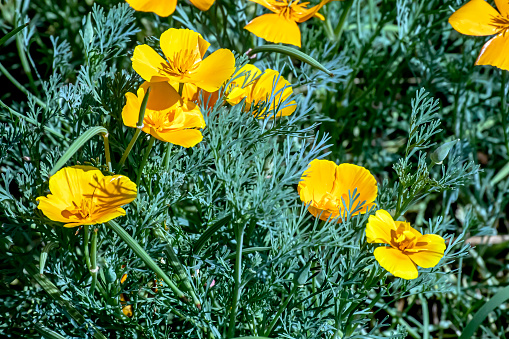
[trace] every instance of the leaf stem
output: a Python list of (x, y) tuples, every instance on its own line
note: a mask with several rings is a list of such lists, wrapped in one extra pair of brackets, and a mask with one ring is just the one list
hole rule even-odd
[(139, 186), (144, 168), (146, 164), (152, 148), (154, 144), (155, 140), (156, 139), (152, 136), (150, 136), (149, 143), (147, 147), (146, 151), (143, 158), (138, 171), (138, 176), (136, 182), (138, 189), (139, 191)]
[(131, 140), (123, 154), (118, 164), (117, 168), (117, 172), (120, 171), (128, 156), (138, 138), (141, 132), (141, 129), (137, 128)]
[(336, 41), (340, 41), (342, 35), (344, 24), (351, 8), (353, 4), (353, 0), (349, 0), (345, 2), (345, 7), (342, 12), (342, 14), (334, 32), (335, 38), (336, 36)]
[(235, 285), (230, 314), (230, 319), (227, 338), (233, 338), (235, 331), (236, 317), (237, 313), (238, 303), (241, 291), (242, 260), (242, 253), (244, 230), (245, 226), (243, 223), (239, 228), (236, 233), (236, 258), (234, 272)]
[(109, 133), (105, 133), (104, 135), (103, 133), (104, 143), (105, 153), (106, 161), (108, 168), (108, 170), (111, 174), (113, 170), (112, 171), (111, 157), (109, 143)]

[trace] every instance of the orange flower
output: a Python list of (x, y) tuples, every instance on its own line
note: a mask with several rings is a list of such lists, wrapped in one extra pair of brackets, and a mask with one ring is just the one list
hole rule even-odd
[(145, 112), (142, 129), (145, 133), (149, 134), (162, 141), (168, 142), (185, 147), (192, 147), (199, 143), (203, 138), (201, 133), (197, 128), (205, 128), (205, 121), (198, 107), (194, 103), (184, 100), (180, 100), (180, 97), (173, 87), (167, 82), (157, 82), (153, 83), (145, 82), (139, 88), (136, 95), (130, 92), (126, 93), (127, 102), (122, 111), (122, 118), (125, 125), (131, 127), (135, 128), (138, 121), (140, 108), (147, 89), (151, 86), (151, 90)]
[[(210, 92), (200, 89), (196, 85), (189, 83), (185, 83), (182, 90), (182, 98), (185, 100), (191, 101), (199, 105), (201, 105), (208, 109), (213, 108), (219, 98), (219, 90), (214, 91)], [(176, 90), (179, 90), (179, 83), (175, 81), (170, 81), (171, 86)]]
[(135, 48), (132, 60), (133, 69), (146, 81), (155, 82), (162, 82), (175, 81), (179, 83), (190, 83), (209, 92), (213, 92), (219, 89), (224, 82), (232, 75), (235, 69), (235, 59), (233, 53), (226, 49), (219, 49), (204, 59), (204, 55), (210, 44), (202, 38), (200, 34), (188, 29), (175, 29), (171, 28), (163, 33), (160, 38), (160, 46), (167, 60), (163, 59), (154, 49), (147, 45), (140, 45)]
[(467, 35), (480, 36), (497, 35), (485, 43), (474, 65), (491, 65), (502, 69), (509, 70), (509, 59), (507, 55), (509, 52), (509, 36), (507, 32), (509, 28), (509, 1), (505, 0), (495, 0), (496, 5), (500, 13), (496, 10), (484, 0), (471, 0), (460, 8), (449, 18), (449, 22), (457, 32)]
[(63, 168), (49, 178), (49, 188), (51, 192), (47, 197), (41, 196), (36, 199), (39, 203), (38, 208), (51, 220), (65, 223), (64, 227), (74, 227), (82, 225), (90, 225), (103, 223), (126, 214), (125, 210), (121, 206), (129, 203), (135, 199), (137, 195), (136, 185), (127, 177), (121, 175), (105, 176), (97, 168), (90, 166), (74, 166)]
[(401, 221), (394, 221), (391, 215), (385, 210), (378, 210), (375, 215), (370, 215), (366, 230), (367, 243), (382, 243), (390, 246), (381, 246), (376, 248), (374, 252), (375, 259), (379, 262), (380, 265), (395, 276), (405, 279), (414, 279), (418, 277), (417, 265), (427, 269), (436, 266), (444, 254), (446, 248), (444, 239), (440, 236), (432, 234), (423, 235), (418, 231), (411, 227), (410, 223)]
[[(320, 216), (321, 221), (330, 218), (340, 218), (344, 216), (348, 213), (351, 215), (363, 214), (369, 211), (375, 205), (374, 201), (377, 196), (377, 184), (376, 180), (368, 170), (360, 166), (349, 164), (343, 164), (337, 165), (331, 161), (314, 159), (309, 165), (309, 168), (305, 171), (298, 186), (300, 197), (305, 204), (309, 204), (309, 212), (316, 217)], [(350, 207), (351, 201), (350, 197), (353, 197), (355, 189), (357, 197), (351, 208)]]
[(301, 47), (301, 34), (297, 23), (302, 23), (314, 17), (324, 21), (324, 17), (317, 12), (327, 3), (336, 0), (323, 0), (317, 5), (308, 9), (307, 6), (309, 2), (298, 3), (301, 1), (299, 0), (249, 0), (263, 6), (276, 14), (265, 14), (258, 17), (249, 22), (244, 28), (259, 37), (271, 42), (291, 44), (296, 46)]
[[(131, 5), (131, 7), (137, 11), (146, 12), (152, 12), (160, 16), (165, 17), (171, 15), (175, 10), (177, 4), (177, 0), (126, 0), (127, 3)], [(215, 0), (190, 0), (192, 4), (202, 11), (206, 11), (211, 7)]]
[[(269, 69), (262, 72), (254, 65), (246, 64), (233, 75), (233, 80), (227, 90), (228, 94), (226, 98), (227, 102), (233, 105), (240, 103), (245, 97), (246, 103), (246, 108), (268, 101), (272, 99), (272, 103), (269, 109), (273, 112), (277, 112), (277, 116), (287, 116), (292, 114), (296, 108), (296, 103), (294, 100), (287, 102), (289, 97), (293, 92), (290, 83), (281, 76), (277, 71)], [(272, 117), (274, 115), (268, 114), (265, 110), (260, 112), (256, 111), (255, 112), (257, 118), (263, 118), (268, 115)]]

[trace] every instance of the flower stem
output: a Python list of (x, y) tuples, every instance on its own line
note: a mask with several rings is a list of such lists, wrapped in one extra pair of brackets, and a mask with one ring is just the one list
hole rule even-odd
[(165, 283), (169, 286), (178, 298), (186, 302), (188, 302), (187, 298), (184, 294), (157, 264), (153, 260), (139, 244), (119, 225), (115, 221), (111, 220), (107, 222), (107, 223), (110, 228), (128, 245), (143, 262), (159, 276), (160, 276)]
[(276, 324), (279, 319), (279, 318), (288, 305), (296, 291), (297, 291), (298, 286), (299, 285), (295, 284), (294, 285), (290, 293), (290, 294), (285, 301), (280, 307), (278, 311), (265, 332), (265, 336), (268, 337), (270, 334), (273, 328)]
[(91, 263), (90, 272), (92, 276), (92, 283), (91, 287), (90, 292), (93, 296), (97, 283), (97, 274), (99, 269), (97, 265), (97, 242), (98, 228), (94, 228), (92, 236), (91, 253)]
[(0, 72), (4, 74), (11, 82), (13, 84), (22, 92), (28, 97), (30, 97), (31, 96), (38, 105), (46, 109), (47, 107), (46, 103), (45, 103), (37, 97), (29, 92), (29, 91), (14, 78), (0, 62)]
[(88, 225), (84, 225), (84, 251), (85, 259), (88, 271), (91, 267), (91, 263), (90, 258), (88, 244), (89, 246), (89, 227)]
[(138, 176), (136, 181), (136, 185), (138, 188), (139, 190), (139, 185), (141, 180), (143, 169), (145, 166), (150, 153), (155, 141), (155, 137), (151, 136), (149, 141), (149, 145), (147, 147), (145, 154), (143, 158), (139, 169)]
[(137, 128), (134, 135), (123, 154), (119, 162), (118, 166), (117, 171), (120, 171), (128, 156), (134, 144), (137, 140), (142, 130)]
[(110, 134), (106, 133), (104, 135), (103, 133), (105, 152), (106, 161), (108, 168), (108, 170), (111, 174), (112, 172), (112, 168), (110, 151), (109, 142), (109, 135)]
[(234, 274), (235, 284), (230, 316), (230, 321), (228, 330), (228, 334), (227, 338), (233, 338), (235, 331), (235, 327), (238, 303), (241, 291), (242, 260), (242, 253), (244, 230), (245, 227), (243, 223), (236, 233), (236, 259), (235, 263)]
[(343, 30), (344, 24), (351, 8), (353, 4), (353, 0), (348, 0), (345, 2), (345, 6), (343, 9), (342, 14), (334, 32), (335, 38), (336, 36), (336, 41), (340, 41)]
[(501, 69), (502, 73), (501, 104), (501, 119), (503, 131), (505, 145), (506, 147), (506, 152), (509, 158), (509, 140), (507, 132), (507, 100), (506, 95), (507, 75), (507, 71)]
[(171, 156), (171, 152), (173, 144), (172, 144), (168, 142), (166, 147), (166, 151), (164, 161), (164, 167), (167, 171), (169, 168), (170, 160)]

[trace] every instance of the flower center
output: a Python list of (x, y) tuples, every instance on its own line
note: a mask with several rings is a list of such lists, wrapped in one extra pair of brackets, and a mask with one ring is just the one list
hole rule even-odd
[(73, 216), (81, 220), (90, 220), (93, 212), (94, 206), (92, 199), (83, 199), (79, 205), (74, 201), (72, 201), (72, 205), (66, 208), (62, 213), (63, 216), (68, 217)]
[(400, 225), (396, 231), (394, 230), (391, 231), (391, 244), (393, 247), (403, 251), (411, 249), (416, 245), (416, 237), (413, 232), (410, 231), (408, 225)]
[(163, 132), (177, 129), (183, 127), (184, 114), (183, 113), (182, 107), (174, 106), (166, 110), (158, 111), (146, 111), (144, 119), (144, 125), (149, 126), (159, 132)]
[(498, 33), (502, 33), (505, 34), (509, 29), (509, 17), (505, 17), (499, 16), (493, 18), (492, 21), (491, 25), (495, 27), (497, 29)]
[(201, 62), (201, 56), (197, 50), (184, 49), (175, 53), (171, 58), (168, 58), (168, 62), (163, 67), (163, 72), (171, 76), (178, 77), (182, 77), (196, 70)]

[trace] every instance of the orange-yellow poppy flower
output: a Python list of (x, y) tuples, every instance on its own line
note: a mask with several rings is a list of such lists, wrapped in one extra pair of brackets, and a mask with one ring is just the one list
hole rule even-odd
[(326, 4), (335, 0), (323, 0), (317, 5), (310, 8), (306, 8), (310, 2), (304, 2), (300, 3), (300, 0), (249, 0), (264, 6), (275, 14), (265, 14), (258, 17), (249, 22), (244, 28), (259, 37), (271, 42), (291, 44), (296, 46), (301, 47), (301, 33), (297, 23), (302, 23), (314, 17), (324, 21), (324, 17), (317, 12)]
[(184, 100), (180, 101), (180, 97), (174, 88), (167, 82), (159, 82), (153, 83), (145, 82), (139, 88), (136, 95), (130, 92), (126, 93), (127, 102), (122, 111), (122, 118), (125, 125), (131, 127), (135, 128), (138, 121), (140, 108), (144, 97), (149, 87), (151, 88), (145, 112), (142, 130), (146, 133), (162, 141), (168, 142), (185, 147), (192, 147), (199, 143), (203, 138), (201, 133), (198, 128), (205, 128), (205, 121), (199, 109), (196, 104)]
[(64, 227), (74, 227), (82, 225), (90, 225), (103, 223), (126, 214), (125, 210), (121, 206), (129, 203), (136, 198), (137, 190), (136, 185), (127, 177), (122, 175), (104, 176), (100, 170), (91, 166), (73, 166), (62, 168), (49, 178), (49, 188), (51, 193), (47, 197), (43, 196), (36, 198), (39, 203), (38, 208), (51, 220), (65, 223)]
[(219, 49), (204, 59), (205, 53), (210, 45), (200, 34), (188, 29), (178, 29), (170, 28), (160, 36), (160, 45), (166, 60), (157, 53), (152, 47), (145, 45), (136, 46), (132, 59), (132, 67), (144, 80), (152, 82), (162, 82), (175, 81), (179, 83), (191, 83), (209, 92), (213, 92), (219, 89), (224, 82), (232, 75), (235, 69), (235, 59), (233, 53), (226, 49)]
[[(314, 159), (309, 165), (309, 168), (305, 171), (298, 186), (300, 197), (305, 204), (309, 204), (309, 212), (316, 217), (320, 216), (320, 219), (325, 220), (329, 218), (341, 218), (348, 214), (352, 215), (363, 214), (369, 211), (375, 204), (374, 202), (377, 196), (377, 182), (373, 175), (366, 169), (360, 166), (345, 163), (338, 165), (331, 161)], [(350, 198), (354, 199), (354, 189), (357, 198), (352, 203)], [(341, 219), (337, 220), (341, 223)]]
[[(216, 103), (219, 99), (219, 89), (213, 92), (209, 92), (199, 88), (195, 85), (190, 83), (185, 83), (182, 89), (182, 98), (185, 100), (191, 101), (199, 105), (201, 105), (208, 109), (213, 108)], [(170, 81), (170, 83), (175, 90), (179, 90), (179, 83), (175, 81)]]
[(397, 277), (409, 280), (417, 278), (418, 274), (417, 266), (425, 268), (430, 268), (436, 266), (444, 254), (446, 247), (444, 239), (440, 235), (430, 234), (422, 235), (421, 233), (410, 226), (410, 223), (401, 221), (395, 221), (387, 211), (383, 210), (378, 210), (375, 215), (370, 215), (366, 230), (366, 235), (368, 243), (382, 243), (390, 246), (381, 246), (376, 248), (374, 252), (375, 258), (382, 267)]
[(484, 0), (471, 0), (460, 8), (449, 18), (449, 22), (456, 31), (465, 35), (482, 36), (497, 35), (484, 44), (475, 63), (477, 65), (491, 65), (502, 69), (509, 70), (509, 59), (507, 56), (509, 52), (509, 37), (508, 33), (509, 27), (509, 0), (495, 0), (496, 5), (500, 13), (496, 10)]
[[(162, 17), (166, 17), (170, 15), (176, 10), (177, 0), (125, 0), (134, 10), (144, 12), (152, 12)], [(208, 10), (213, 4), (216, 0), (190, 0), (192, 4), (202, 11)]]
[[(275, 70), (268, 69), (263, 72), (253, 65), (246, 64), (233, 75), (233, 80), (227, 90), (228, 93), (226, 98), (227, 102), (233, 105), (237, 104), (245, 98), (246, 102), (246, 108), (265, 102), (272, 100), (272, 103), (268, 109), (272, 112), (277, 112), (277, 116), (287, 116), (292, 114), (296, 108), (296, 102), (293, 100), (288, 103), (288, 98), (293, 92), (291, 84), (286, 80)], [(266, 116), (273, 117), (273, 115), (265, 109), (264, 111), (255, 111), (256, 117), (263, 118)]]

